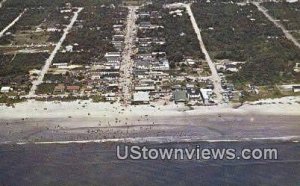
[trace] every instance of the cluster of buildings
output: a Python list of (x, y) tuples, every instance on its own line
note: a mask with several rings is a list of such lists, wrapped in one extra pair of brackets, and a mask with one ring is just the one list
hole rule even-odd
[(126, 17), (127, 13), (124, 8), (124, 13), (120, 12), (119, 16), (115, 17), (112, 34), (112, 38), (110, 42), (113, 46), (114, 50), (106, 52), (103, 59), (92, 63), (91, 68), (88, 72), (89, 84), (95, 90), (98, 92), (93, 92), (99, 94), (107, 101), (117, 101), (120, 97), (120, 88), (119, 84), (120, 74), (120, 69), (122, 61), (122, 52), (125, 46), (125, 39)]
[(173, 99), (175, 103), (179, 103), (182, 102), (182, 103), (199, 104), (210, 105), (215, 104), (213, 97), (213, 89), (209, 88), (198, 88), (196, 87), (192, 84), (188, 84), (185, 86), (180, 86), (178, 85), (173, 87), (173, 94), (172, 101)]
[(239, 101), (239, 99), (241, 95), (240, 91), (237, 91), (232, 83), (229, 83), (226, 79), (225, 73), (226, 74), (230, 74), (238, 72), (241, 68), (241, 66), (246, 62), (235, 62), (225, 59), (226, 60), (221, 60), (216, 63), (216, 68), (221, 79), (221, 85), (224, 91), (223, 94), (223, 99), (225, 102), (229, 102), (231, 100), (235, 101)]
[[(170, 64), (163, 46), (167, 44), (165, 38), (163, 37), (164, 27), (160, 24), (162, 17), (158, 11), (142, 11), (138, 13), (137, 26), (138, 24), (138, 36), (136, 39), (137, 53), (133, 58), (134, 62), (133, 73), (134, 80), (133, 83), (132, 104), (148, 104), (153, 101), (162, 101), (166, 103), (173, 100), (175, 103), (204, 104), (208, 105), (210, 104), (214, 104), (213, 98), (214, 96), (212, 83), (205, 80), (203, 80), (205, 86), (200, 87), (196, 85), (199, 81), (195, 77), (191, 78), (189, 84), (187, 81), (190, 74), (180, 74), (178, 71), (175, 76), (171, 71), (175, 69), (170, 69)], [(197, 62), (191, 58), (187, 58), (184, 63), (191, 66), (195, 65)]]
[(8, 86), (3, 86), (2, 88), (1, 86), (0, 92), (3, 93), (8, 93), (14, 89)]
[[(104, 38), (114, 47), (109, 47), (110, 49), (102, 56), (89, 57), (90, 60), (83, 64), (79, 64), (74, 61), (67, 61), (68, 57), (60, 59), (53, 63), (50, 68), (44, 79), (44, 82), (50, 84), (55, 84), (52, 94), (57, 95), (67, 95), (71, 94), (75, 96), (99, 96), (109, 101), (115, 101), (118, 99), (119, 87), (120, 67), (122, 59), (122, 55), (121, 54), (124, 48), (124, 39), (127, 10), (126, 8), (122, 9), (120, 7), (120, 10), (113, 12), (111, 16), (114, 24), (111, 27), (112, 34), (111, 38)], [(78, 44), (74, 43), (63, 48), (61, 52), (64, 56), (73, 55), (85, 55), (83, 51), (78, 51), (75, 49)], [(82, 26), (80, 19), (74, 28), (79, 30)]]
[(152, 11), (150, 12), (139, 12), (138, 15), (137, 26), (138, 24), (138, 37), (136, 38), (137, 54), (133, 58), (134, 65), (133, 66), (133, 89), (132, 104), (136, 104), (147, 103), (160, 99), (164, 99), (168, 100), (171, 93), (171, 91), (168, 86), (170, 79), (169, 72), (170, 68), (166, 53), (157, 49), (155, 52), (154, 48), (159, 48), (166, 44), (165, 38), (161, 38), (153, 35), (157, 35), (159, 29), (164, 27), (154, 23), (158, 20), (162, 18), (158, 11)]

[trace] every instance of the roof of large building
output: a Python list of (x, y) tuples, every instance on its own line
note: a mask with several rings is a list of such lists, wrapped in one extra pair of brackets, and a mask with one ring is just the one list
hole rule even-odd
[(133, 95), (133, 101), (136, 102), (149, 102), (150, 100), (149, 92), (135, 92)]
[(188, 99), (187, 92), (183, 90), (178, 90), (173, 93), (174, 94), (174, 98), (175, 102), (184, 102), (188, 101)]

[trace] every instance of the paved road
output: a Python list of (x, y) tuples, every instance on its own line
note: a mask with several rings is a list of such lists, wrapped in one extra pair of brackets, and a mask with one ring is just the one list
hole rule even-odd
[(264, 7), (259, 4), (261, 3), (256, 2), (252, 2), (252, 4), (256, 6), (260, 12), (262, 12), (270, 21), (274, 23), (274, 25), (281, 29), (285, 35), (287, 39), (288, 39), (294, 43), (294, 45), (296, 45), (300, 50), (300, 44), (297, 40), (297, 39), (294, 38), (290, 33), (280, 22), (275, 20), (268, 12), (268, 10)]
[(132, 55), (134, 51), (133, 50), (134, 40), (136, 37), (137, 31), (137, 27), (135, 23), (137, 18), (136, 11), (138, 7), (134, 6), (129, 6), (129, 14), (127, 20), (127, 24), (125, 40), (125, 47), (122, 56), (121, 70), (120, 85), (122, 88), (122, 97), (126, 106), (129, 103), (131, 99), (131, 94), (132, 80), (133, 82), (132, 76), (132, 72), (133, 62), (131, 58), (131, 54)]
[(0, 38), (3, 37), (3, 36), (5, 33), (6, 32), (13, 26), (15, 25), (15, 23), (19, 21), (19, 20), (27, 10), (28, 9), (23, 9), (25, 10), (21, 13), (20, 13), (18, 17), (16, 18), (7, 26), (0, 32)]
[(71, 20), (69, 25), (64, 29), (64, 32), (62, 36), (56, 45), (56, 46), (47, 60), (43, 68), (42, 69), (38, 78), (36, 81), (34, 81), (28, 96), (31, 97), (33, 97), (37, 88), (37, 86), (41, 84), (43, 81), (44, 76), (47, 72), (51, 65), (54, 58), (61, 47), (63, 43), (66, 38), (67, 34), (69, 33), (78, 17), (79, 13), (84, 9), (82, 8), (78, 8), (78, 9), (74, 14), (74, 15)]

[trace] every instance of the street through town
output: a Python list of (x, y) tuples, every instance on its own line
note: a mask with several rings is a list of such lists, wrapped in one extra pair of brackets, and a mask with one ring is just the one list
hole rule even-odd
[(133, 47), (134, 49), (134, 42), (136, 37), (137, 31), (136, 21), (137, 19), (136, 11), (138, 7), (134, 6), (129, 6), (129, 14), (127, 20), (127, 25), (125, 39), (125, 47), (122, 56), (121, 71), (120, 84), (122, 91), (122, 98), (124, 102), (125, 106), (126, 105), (130, 104), (131, 96), (131, 90), (133, 78), (132, 79), (133, 62), (131, 58), (134, 52)]
[(69, 25), (64, 29), (64, 32), (62, 36), (56, 45), (56, 46), (47, 60), (41, 71), (37, 80), (32, 83), (33, 84), (30, 91), (28, 96), (30, 97), (34, 96), (38, 86), (39, 85), (43, 82), (44, 77), (51, 65), (54, 58), (58, 52), (61, 47), (63, 43), (66, 38), (67, 34), (69, 33), (78, 17), (79, 13), (84, 9), (82, 8), (78, 8), (78, 9), (74, 14), (74, 15), (71, 20)]

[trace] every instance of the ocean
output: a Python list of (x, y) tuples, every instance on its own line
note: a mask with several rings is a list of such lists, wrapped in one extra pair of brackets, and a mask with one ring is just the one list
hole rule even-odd
[(278, 160), (199, 160), (195, 159), (191, 160), (128, 160), (118, 160), (116, 154), (116, 146), (125, 144), (108, 142), (104, 143), (62, 144), (37, 144), (15, 145), (0, 145), (0, 185), (18, 186), (35, 185), (100, 185), (135, 185), (139, 186), (144, 185), (159, 185), (163, 186), (170, 185), (174, 186), (179, 185), (246, 185), (279, 185), (296, 186), (300, 185), (300, 143), (296, 142), (273, 141), (223, 142), (203, 142), (175, 143), (144, 143), (138, 145), (144, 145), (150, 148), (166, 147), (167, 148), (188, 148), (199, 146), (202, 148), (233, 148), (239, 150), (245, 148), (274, 148), (278, 149)]

